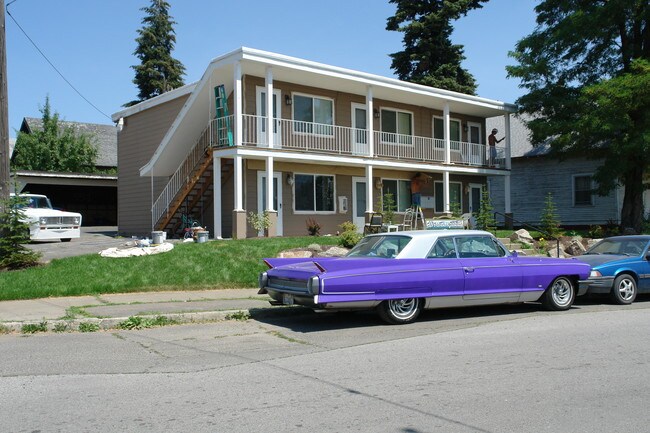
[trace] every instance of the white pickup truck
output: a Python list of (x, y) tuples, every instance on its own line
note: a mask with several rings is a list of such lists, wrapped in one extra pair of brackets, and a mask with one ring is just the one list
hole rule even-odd
[(20, 194), (20, 197), (24, 198), (26, 202), (23, 207), (23, 211), (26, 219), (25, 222), (29, 225), (30, 237), (31, 240), (50, 240), (59, 239), (63, 242), (68, 242), (73, 238), (79, 238), (82, 218), (80, 213), (62, 211), (53, 209), (50, 200), (45, 195), (33, 194)]

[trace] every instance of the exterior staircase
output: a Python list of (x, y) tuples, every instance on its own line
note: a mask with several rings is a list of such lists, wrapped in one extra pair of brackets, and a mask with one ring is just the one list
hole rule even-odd
[[(213, 201), (213, 178), (214, 174), (213, 161), (213, 148), (222, 145), (222, 137), (229, 126), (227, 122), (229, 118), (221, 118), (212, 120), (176, 171), (170, 178), (167, 184), (153, 205), (152, 210), (152, 217), (155, 221), (153, 230), (165, 230), (171, 237), (183, 235), (183, 220), (198, 218), (203, 214), (203, 210), (209, 208)], [(229, 159), (222, 159), (221, 170), (221, 178), (223, 184), (232, 176), (234, 169), (233, 161)]]

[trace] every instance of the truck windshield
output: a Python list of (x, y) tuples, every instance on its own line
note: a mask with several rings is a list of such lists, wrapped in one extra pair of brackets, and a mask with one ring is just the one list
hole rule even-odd
[(52, 205), (47, 197), (29, 196), (23, 196), (22, 199), (23, 203), (19, 203), (21, 208), (35, 208), (48, 209), (52, 209)]

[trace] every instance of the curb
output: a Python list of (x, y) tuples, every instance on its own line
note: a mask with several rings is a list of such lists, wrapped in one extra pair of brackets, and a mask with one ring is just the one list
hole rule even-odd
[[(229, 320), (229, 316), (236, 314), (245, 314), (250, 318), (251, 314), (251, 310), (247, 309), (239, 309), (237, 310), (226, 310), (206, 312), (178, 313), (147, 315), (139, 315), (126, 317), (104, 318), (92, 318), (72, 319), (68, 320), (62, 319), (16, 322), (8, 322), (0, 323), (0, 334), (16, 333), (31, 334), (47, 332), (55, 332), (59, 333), (72, 332), (93, 332), (101, 330), (110, 330), (114, 329), (125, 330), (130, 330), (120, 328), (119, 324), (129, 320), (132, 317), (137, 317), (145, 319), (154, 319), (160, 317), (164, 317), (174, 322), (173, 325), (180, 324), (222, 321)], [(47, 331), (23, 332), (24, 325), (32, 325), (36, 326), (44, 324)], [(81, 331), (84, 325), (96, 325), (96, 329), (89, 331)], [(140, 328), (134, 328), (131, 330), (141, 329), (145, 329), (145, 327)], [(57, 329), (62, 329), (62, 331), (54, 331)]]

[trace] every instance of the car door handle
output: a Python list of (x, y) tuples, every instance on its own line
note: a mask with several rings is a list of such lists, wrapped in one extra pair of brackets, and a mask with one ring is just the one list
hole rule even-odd
[(469, 273), (474, 272), (474, 268), (472, 267), (464, 267), (464, 271), (467, 273)]

